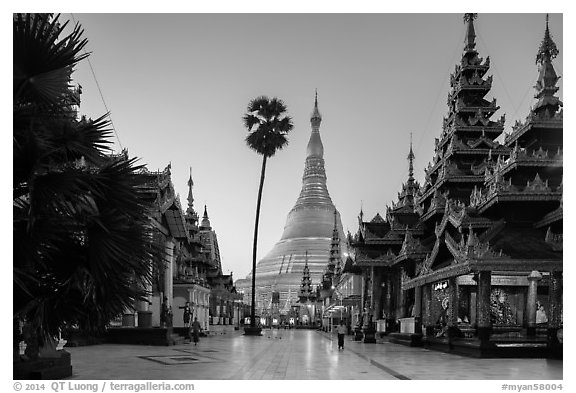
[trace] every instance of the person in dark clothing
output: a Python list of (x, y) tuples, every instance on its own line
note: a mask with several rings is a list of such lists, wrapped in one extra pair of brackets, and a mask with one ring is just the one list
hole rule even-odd
[(192, 331), (193, 341), (196, 346), (199, 340), (199, 337), (201, 329), (200, 323), (198, 321), (196, 317), (195, 317), (191, 327)]
[(160, 320), (161, 326), (166, 328), (167, 324), (169, 311), (168, 304), (168, 299), (167, 297), (163, 297), (163, 301), (161, 305)]
[(337, 329), (338, 343), (338, 349), (344, 349), (344, 339), (346, 332), (346, 326), (345, 326), (343, 321), (340, 321), (340, 323)]
[(189, 301), (188, 303), (187, 301), (185, 304), (185, 306), (180, 306), (179, 309), (183, 309), (184, 310), (183, 317), (184, 326), (186, 327), (190, 327), (190, 323), (192, 312)]

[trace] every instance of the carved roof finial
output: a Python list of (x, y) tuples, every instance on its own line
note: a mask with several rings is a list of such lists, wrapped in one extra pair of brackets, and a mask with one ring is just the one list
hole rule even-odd
[(552, 39), (549, 29), (549, 14), (546, 14), (546, 25), (544, 37), (537, 54), (536, 63), (542, 63), (547, 60), (551, 60), (557, 57), (559, 52), (555, 43)]
[(531, 110), (537, 112), (550, 111), (555, 113), (563, 104), (555, 94), (560, 88), (556, 85), (560, 78), (557, 74), (552, 63), (552, 59), (556, 58), (559, 53), (558, 49), (551, 37), (549, 29), (548, 13), (546, 19), (546, 25), (544, 37), (537, 54), (536, 59), (536, 63), (538, 66), (539, 75), (535, 87), (536, 92), (535, 96), (538, 100)]
[(409, 179), (413, 179), (414, 168), (413, 167), (413, 161), (415, 157), (413, 150), (412, 133), (410, 133), (410, 149), (408, 157), (409, 163)]
[(465, 39), (465, 50), (470, 51), (474, 50), (475, 46), (475, 38), (476, 36), (474, 28), (473, 22), (477, 17), (477, 13), (466, 13), (463, 18), (465, 23), (467, 23), (467, 31)]
[(187, 184), (188, 184), (189, 191), (188, 196), (187, 198), (189, 207), (192, 208), (194, 199), (193, 197), (192, 188), (194, 184), (192, 178), (192, 170), (190, 166), (190, 174), (189, 179)]

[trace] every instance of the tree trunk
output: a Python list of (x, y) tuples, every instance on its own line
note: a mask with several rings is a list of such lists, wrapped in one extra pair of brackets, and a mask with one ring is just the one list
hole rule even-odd
[(256, 267), (257, 247), (258, 231), (261, 202), (264, 181), (265, 177), (265, 173), (267, 156), (263, 154), (263, 160), (262, 165), (260, 182), (257, 201), (256, 212), (254, 235), (253, 249), (252, 272), (252, 282), (251, 305), (251, 312), (250, 325), (252, 328), (256, 327), (255, 314), (255, 289)]

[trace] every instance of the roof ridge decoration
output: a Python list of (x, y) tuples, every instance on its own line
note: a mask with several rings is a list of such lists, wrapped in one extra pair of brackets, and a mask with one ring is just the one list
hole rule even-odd
[(552, 189), (548, 186), (548, 182), (547, 178), (544, 182), (540, 177), (538, 172), (537, 172), (533, 181), (528, 180), (526, 186), (525, 191), (532, 192), (541, 193), (550, 192), (551, 190)]
[(401, 278), (400, 276), (401, 281), (401, 285), (405, 285), (403, 284), (405, 283), (412, 279), (411, 278), (408, 274), (405, 268), (403, 267), (400, 269), (401, 273)]
[(550, 226), (549, 225), (545, 236), (545, 242), (551, 245), (551, 246), (554, 251), (562, 251), (563, 249), (563, 235), (562, 233), (558, 234), (554, 234), (552, 231)]
[(434, 255), (435, 251), (437, 254), (437, 244), (439, 244), (439, 240), (437, 238), (437, 240), (432, 251), (432, 253), (427, 254), (425, 258), (421, 261), (416, 264), (415, 269), (415, 275), (418, 276), (423, 276), (432, 272), (431, 266), (434, 259), (433, 255)]
[(465, 244), (463, 235), (458, 249), (460, 256), (466, 259), (499, 259), (504, 258), (508, 259), (511, 258), (501, 251), (497, 252), (490, 246), (489, 242), (483, 242), (479, 240), (471, 225), (469, 227), (469, 235)]

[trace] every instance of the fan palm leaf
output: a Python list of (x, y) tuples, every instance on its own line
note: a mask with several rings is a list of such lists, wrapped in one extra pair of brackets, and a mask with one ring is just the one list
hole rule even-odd
[(59, 16), (53, 18), (45, 14), (16, 14), (14, 20), (13, 41), (14, 97), (14, 105), (17, 106), (33, 104), (57, 108), (62, 99), (69, 95), (70, 81), (74, 65), (86, 57), (89, 53), (79, 54), (88, 42), (82, 38), (83, 31), (77, 23), (68, 37), (59, 37), (69, 23), (59, 24)]

